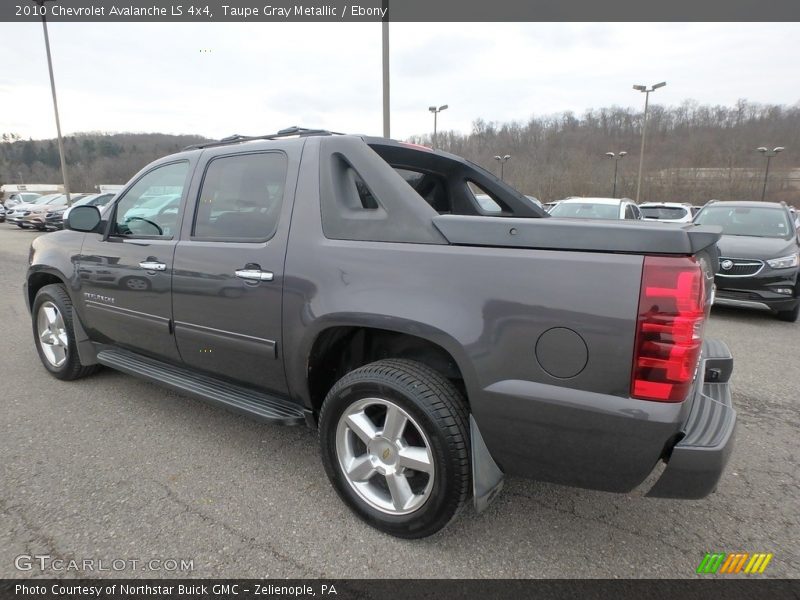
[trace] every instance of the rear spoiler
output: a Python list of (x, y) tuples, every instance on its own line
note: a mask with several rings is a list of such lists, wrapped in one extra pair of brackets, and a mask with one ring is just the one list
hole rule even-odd
[(452, 215), (440, 215), (433, 218), (433, 224), (452, 245), (528, 248), (550, 250), (606, 252), (610, 253), (694, 255), (717, 242), (722, 234), (719, 226), (696, 226), (692, 224), (677, 224), (627, 220), (609, 221), (549, 218), (516, 218)]

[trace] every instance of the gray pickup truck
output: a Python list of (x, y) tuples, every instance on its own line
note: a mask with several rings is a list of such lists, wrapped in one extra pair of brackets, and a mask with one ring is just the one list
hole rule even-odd
[(231, 138), (190, 148), (152, 163), (134, 177), (103, 212), (90, 205), (71, 209), (64, 230), (37, 238), (32, 245), (25, 287), (36, 347), (45, 368), (58, 379), (76, 380), (104, 365), (267, 421), (318, 428), (323, 463), (335, 490), (360, 518), (386, 533), (407, 538), (425, 537), (443, 528), (471, 498), (479, 512), (497, 495), (506, 474), (595, 489), (626, 493), (648, 482), (651, 497), (700, 498), (714, 491), (731, 451), (736, 416), (728, 390), (733, 360), (723, 342), (702, 339), (713, 296), (719, 229), (632, 221), (588, 221), (551, 218), (533, 202), (485, 170), (457, 156), (393, 140), (293, 128), (271, 136)]

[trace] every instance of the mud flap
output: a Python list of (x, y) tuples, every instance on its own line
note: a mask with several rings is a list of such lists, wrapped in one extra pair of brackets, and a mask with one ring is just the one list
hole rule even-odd
[(95, 347), (89, 338), (76, 312), (73, 307), (72, 314), (72, 320), (73, 330), (76, 341), (78, 356), (82, 365), (86, 366), (98, 364)]
[(475, 510), (479, 513), (486, 509), (503, 488), (504, 474), (496, 464), (487, 448), (473, 416), (470, 413), (469, 420), (470, 424), (472, 476), (473, 486), (473, 499)]

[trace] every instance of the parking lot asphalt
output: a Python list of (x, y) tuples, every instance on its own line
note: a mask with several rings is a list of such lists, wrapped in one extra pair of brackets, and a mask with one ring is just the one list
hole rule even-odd
[[(641, 493), (614, 495), (518, 479), (507, 479), (505, 490), (483, 515), (470, 508), (440, 534), (417, 542), (394, 539), (364, 525), (341, 503), (327, 480), (320, 461), (315, 431), (260, 424), (109, 369), (74, 383), (51, 378), (39, 363), (21, 290), (29, 243), (37, 234), (0, 223), (0, 308), (2, 367), (0, 374), (0, 577), (66, 577), (99, 576), (471, 578), (542, 577), (691, 577), (706, 552), (773, 552), (765, 577), (800, 577), (800, 405), (800, 324), (784, 324), (763, 313), (714, 309), (706, 334), (726, 340), (734, 355), (733, 400), (739, 416), (735, 451), (716, 493), (700, 501), (646, 499)], [(122, 571), (17, 571), (14, 557), (36, 554), (64, 560), (129, 561)], [(192, 571), (144, 571), (141, 561), (193, 560)]]

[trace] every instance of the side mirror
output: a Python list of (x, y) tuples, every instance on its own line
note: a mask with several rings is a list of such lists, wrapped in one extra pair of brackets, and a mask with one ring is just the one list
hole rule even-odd
[(100, 211), (94, 206), (83, 206), (73, 207), (68, 214), (64, 225), (66, 229), (83, 232), (91, 232), (95, 231), (101, 221)]

